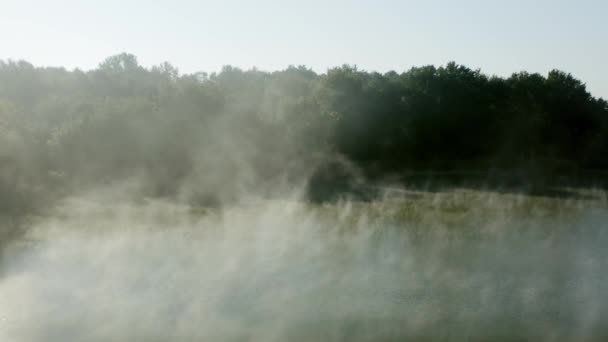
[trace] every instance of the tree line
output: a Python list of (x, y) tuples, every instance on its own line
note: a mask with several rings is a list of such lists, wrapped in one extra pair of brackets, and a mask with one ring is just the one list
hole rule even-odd
[(526, 175), (571, 175), (608, 170), (608, 102), (590, 95), (582, 81), (567, 73), (555, 70), (545, 74), (518, 72), (506, 78), (486, 75), (481, 72), (452, 62), (440, 67), (430, 66), (414, 67), (404, 72), (371, 73), (346, 64), (319, 74), (303, 66), (272, 72), (225, 67), (218, 73), (181, 74), (169, 63), (143, 68), (132, 54), (120, 54), (106, 59), (94, 70), (86, 71), (34, 66), (24, 61), (0, 61), (0, 212), (23, 211), (50, 193), (60, 193), (130, 179), (139, 182), (147, 194), (158, 196), (184, 195), (190, 199), (208, 200), (211, 193), (234, 194), (263, 185), (271, 188), (322, 173), (326, 183), (339, 182), (347, 165), (365, 179), (378, 179), (425, 172), (522, 172)]

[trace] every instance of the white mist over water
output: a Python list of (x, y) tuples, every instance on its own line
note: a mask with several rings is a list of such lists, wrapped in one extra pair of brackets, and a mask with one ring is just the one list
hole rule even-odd
[(399, 340), (410, 338), (441, 340), (531, 338), (537, 340), (601, 340), (607, 330), (601, 323), (608, 305), (607, 251), (608, 206), (604, 192), (590, 192), (589, 199), (547, 198), (485, 192), (459, 191), (440, 193), (406, 192), (371, 202), (347, 201), (316, 206), (295, 200), (259, 200), (223, 208), (203, 209), (159, 201), (122, 201), (79, 196), (65, 201), (51, 216), (35, 220), (25, 237), (8, 246), (0, 263), (0, 341), (172, 341)]

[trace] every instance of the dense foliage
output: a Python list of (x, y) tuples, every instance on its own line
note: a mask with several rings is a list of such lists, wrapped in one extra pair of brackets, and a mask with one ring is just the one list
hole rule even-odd
[(465, 171), (486, 173), (508, 170), (521, 170), (543, 174), (566, 173), (608, 169), (608, 103), (589, 94), (582, 82), (562, 71), (552, 71), (546, 76), (521, 72), (508, 78), (492, 77), (453, 62), (441, 67), (428, 66), (416, 67), (400, 74), (368, 72), (349, 66), (334, 68), (320, 75), (304, 67), (292, 67), (272, 73), (226, 67), (220, 73), (180, 75), (177, 69), (167, 63), (147, 69), (139, 65), (134, 55), (122, 54), (106, 59), (96, 70), (86, 71), (35, 67), (26, 62), (0, 61), (0, 212), (22, 211), (35, 204), (33, 199), (44, 200), (46, 194), (123, 180), (137, 180), (149, 194), (162, 196), (184, 194), (190, 199), (208, 200), (209, 193), (234, 194), (253, 187), (275, 187), (311, 175), (329, 161), (352, 165), (366, 177), (397, 176), (415, 171)]

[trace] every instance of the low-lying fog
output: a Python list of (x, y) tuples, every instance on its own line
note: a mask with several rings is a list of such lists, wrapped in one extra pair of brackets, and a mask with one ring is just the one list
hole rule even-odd
[(345, 201), (320, 205), (301, 202), (296, 197), (280, 200), (244, 200), (237, 205), (219, 208), (195, 208), (173, 203), (150, 200), (126, 201), (115, 195), (71, 197), (63, 202), (50, 216), (31, 219), (26, 235), (5, 247), (0, 263), (0, 341), (302, 341), (401, 340), (408, 338), (449, 340), (484, 339), (582, 340), (606, 338), (608, 329), (604, 324), (608, 307), (607, 242), (608, 203), (604, 191), (587, 191), (571, 198), (552, 198), (465, 190), (439, 193), (400, 191), (371, 202)]

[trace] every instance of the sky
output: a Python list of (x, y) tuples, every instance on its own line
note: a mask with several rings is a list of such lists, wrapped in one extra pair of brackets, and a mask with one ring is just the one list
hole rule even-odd
[(414, 66), (431, 64), (440, 65), (453, 61), (492, 75), (506, 76), (518, 71), (546, 73), (554, 68), (566, 71), (585, 82), (593, 95), (608, 99), (608, 0), (367, 0), (298, 0), (215, 1), (203, 0), (142, 1), (134, 0), (0, 0), (0, 59), (24, 59), (38, 66), (60, 66), (87, 70), (95, 67), (106, 57), (123, 52), (135, 54), (142, 65), (149, 66), (168, 61), (183, 73), (219, 71), (224, 64), (248, 69), (254, 67), (269, 71), (283, 69), (290, 65), (305, 65), (319, 72), (325, 72), (327, 68), (347, 64), (357, 65), (360, 69), (383, 72), (390, 70), (404, 71)]

